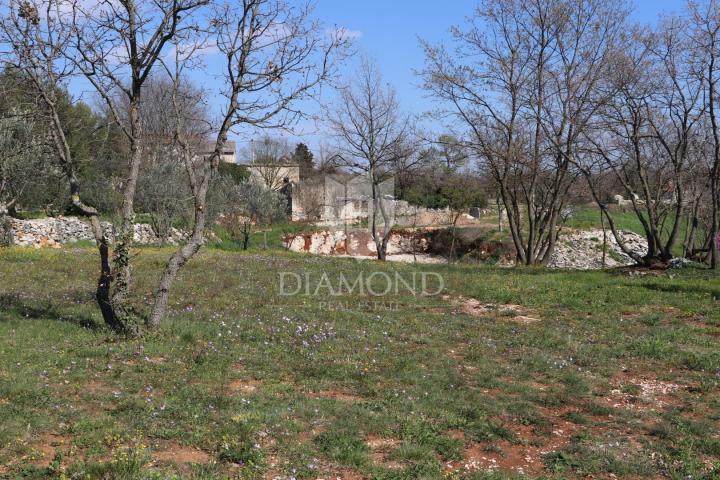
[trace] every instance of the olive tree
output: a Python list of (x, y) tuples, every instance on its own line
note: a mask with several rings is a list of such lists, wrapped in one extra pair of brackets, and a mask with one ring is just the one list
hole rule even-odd
[(39, 175), (43, 175), (47, 168), (46, 162), (47, 146), (42, 137), (38, 138), (36, 135), (37, 131), (32, 120), (22, 113), (10, 116), (0, 117), (0, 216), (7, 215), (16, 205)]
[[(171, 83), (171, 139), (166, 148), (182, 167), (187, 176), (192, 214), (190, 239), (170, 259), (162, 274), (150, 314), (145, 319), (146, 327), (158, 327), (165, 313), (170, 289), (179, 269), (198, 251), (203, 242), (208, 210), (207, 194), (220, 163), (228, 134), (239, 128), (276, 128), (290, 125), (303, 115), (295, 104), (314, 96), (319, 86), (328, 81), (347, 41), (342, 31), (329, 32), (311, 17), (311, 7), (295, 7), (282, 0), (246, 0), (226, 3), (203, 0), (161, 0), (151, 3), (134, 0), (101, 0), (92, 4), (61, 0), (4, 0), (9, 13), (3, 22), (3, 41), (11, 47), (13, 63), (29, 77), (47, 113), (54, 148), (70, 190), (71, 200), (75, 208), (90, 219), (100, 254), (101, 271), (96, 297), (106, 323), (119, 333), (138, 334), (142, 319), (131, 305), (133, 224), (135, 217), (135, 200), (141, 169), (148, 153), (147, 119), (142, 107), (153, 76), (166, 73)], [(120, 218), (113, 246), (101, 228), (97, 209), (82, 201), (77, 159), (73, 155), (58, 108), (57, 92), (78, 74), (93, 86), (113, 124), (124, 138), (126, 155), (122, 173)], [(190, 136), (191, 128), (182, 116), (184, 73), (195, 64), (199, 50), (211, 43), (226, 61), (218, 93), (226, 100), (207, 135), (211, 147), (209, 152)]]

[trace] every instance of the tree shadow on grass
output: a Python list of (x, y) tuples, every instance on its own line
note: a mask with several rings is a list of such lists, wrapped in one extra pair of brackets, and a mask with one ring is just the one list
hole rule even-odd
[(94, 330), (99, 330), (102, 326), (93, 320), (90, 316), (73, 313), (65, 313), (60, 311), (57, 307), (47, 303), (40, 303), (32, 304), (22, 299), (19, 294), (0, 294), (0, 322), (6, 322), (13, 318), (42, 319), (60, 321), (66, 322), (86, 328)]

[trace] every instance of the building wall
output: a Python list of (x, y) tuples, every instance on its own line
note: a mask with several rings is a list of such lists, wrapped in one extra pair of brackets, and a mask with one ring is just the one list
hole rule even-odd
[(236, 157), (235, 152), (224, 152), (221, 158), (223, 162), (228, 163), (235, 164), (236, 162)]
[(282, 165), (278, 166), (274, 165), (246, 165), (250, 174), (250, 178), (264, 184), (269, 188), (279, 190), (286, 183), (285, 179), (292, 183), (296, 183), (300, 182), (300, 167), (296, 165)]

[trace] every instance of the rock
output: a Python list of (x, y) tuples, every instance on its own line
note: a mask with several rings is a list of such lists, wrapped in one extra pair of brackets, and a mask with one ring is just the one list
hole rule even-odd
[[(574, 231), (562, 234), (548, 263), (550, 268), (568, 268), (584, 270), (602, 269), (603, 230), (590, 230), (588, 231)], [(606, 268), (631, 265), (636, 263), (631, 257), (624, 253), (618, 244), (612, 232), (607, 231), (607, 243)], [(644, 237), (629, 231), (622, 231), (618, 233), (627, 249), (637, 255), (644, 256), (647, 251), (647, 243)]]
[[(308, 234), (290, 235), (284, 238), (285, 247), (292, 251), (299, 252), (304, 252), (322, 255), (347, 255), (372, 257), (376, 255), (377, 249), (370, 233), (365, 230), (352, 230), (348, 232), (348, 237), (343, 230), (325, 230)], [(391, 233), (387, 248), (387, 255), (397, 255), (428, 252), (429, 242), (427, 237), (420, 235), (411, 230), (395, 230)]]
[(670, 269), (696, 268), (702, 268), (705, 266), (686, 258), (676, 257), (667, 262), (667, 268)]

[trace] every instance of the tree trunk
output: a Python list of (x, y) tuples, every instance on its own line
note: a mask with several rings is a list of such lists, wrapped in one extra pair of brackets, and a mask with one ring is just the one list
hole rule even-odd
[(381, 199), (378, 197), (377, 186), (374, 177), (374, 171), (371, 169), (370, 175), (371, 179), (371, 193), (373, 205), (372, 218), (369, 219), (371, 228), (371, 234), (376, 247), (376, 252), (378, 260), (382, 261), (386, 261), (386, 254), (384, 237), (387, 235), (387, 225), (385, 228), (381, 237), (377, 225), (377, 217), (380, 206)]
[(148, 328), (155, 329), (159, 327), (166, 313), (169, 295), (169, 291), (176, 277), (178, 272), (199, 250), (203, 243), (203, 236), (205, 220), (205, 216), (204, 207), (196, 211), (196, 220), (193, 233), (187, 244), (177, 251), (176, 251), (168, 262), (162, 276), (158, 289), (156, 293), (152, 310), (146, 324)]
[(110, 264), (108, 240), (104, 232), (100, 221), (97, 215), (90, 215), (91, 226), (98, 250), (100, 259), (100, 275), (98, 279), (96, 291), (96, 300), (100, 309), (104, 321), (110, 328), (119, 333), (123, 333), (125, 329), (116, 316), (111, 302), (110, 293), (110, 288), (112, 280), (112, 272)]
[(130, 150), (130, 160), (128, 168), (128, 175), (123, 190), (122, 216), (115, 241), (115, 246), (113, 262), (113, 274), (111, 288), (112, 292), (110, 302), (115, 313), (115, 317), (124, 332), (135, 335), (139, 332), (138, 319), (128, 304), (132, 278), (130, 250), (134, 236), (134, 201), (136, 188), (143, 151), (141, 140), (142, 130), (139, 108), (140, 93), (138, 88), (130, 106), (130, 122), (132, 134)]
[(454, 215), (454, 219), (451, 231), (451, 245), (449, 258), (448, 260), (450, 264), (455, 258), (456, 231), (456, 228), (457, 222), (459, 218), (459, 214), (455, 216)]
[(250, 228), (251, 228), (249, 223), (244, 223), (242, 229), (243, 227), (243, 249), (244, 251), (248, 250), (250, 241), (250, 235), (251, 231)]
[(716, 162), (713, 168), (711, 182), (712, 209), (709, 236), (710, 240), (708, 260), (711, 269), (718, 269), (720, 262), (720, 239), (719, 235), (720, 229), (720, 193), (718, 190), (718, 169), (720, 169), (720, 159), (716, 159)]
[[(713, 205), (710, 236), (711, 241), (710, 244), (710, 267), (713, 269), (718, 269), (720, 251), (720, 238), (718, 233), (720, 229), (719, 220), (719, 201), (715, 198)], [(713, 191), (713, 196), (717, 197), (717, 193)]]
[(601, 209), (600, 214), (601, 226), (603, 233), (603, 240), (602, 263), (602, 269), (606, 269), (607, 246), (607, 232), (605, 226), (603, 211)]
[(57, 108), (56, 100), (53, 92), (48, 92), (39, 88), (48, 110), (51, 122), (51, 135), (63, 170), (68, 181), (70, 193), (70, 199), (73, 206), (81, 215), (89, 219), (100, 258), (100, 274), (98, 278), (95, 297), (106, 325), (117, 333), (126, 334), (136, 334), (138, 330), (129, 328), (118, 316), (111, 297), (111, 289), (114, 278), (110, 262), (110, 256), (109, 241), (102, 227), (97, 209), (84, 203), (80, 197), (80, 185), (77, 175), (77, 169)]

